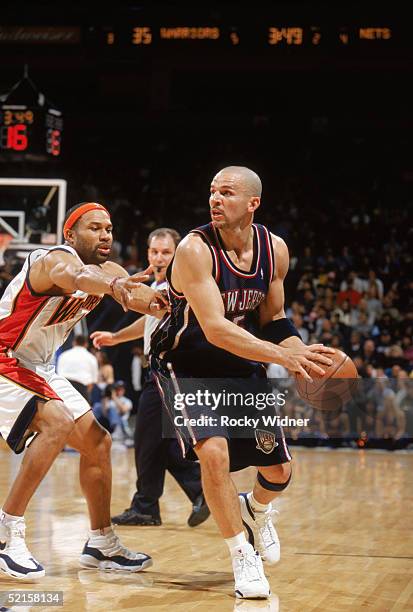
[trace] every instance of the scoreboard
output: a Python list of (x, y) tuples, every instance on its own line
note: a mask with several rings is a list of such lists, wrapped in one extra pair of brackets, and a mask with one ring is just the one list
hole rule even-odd
[(63, 123), (61, 112), (53, 109), (47, 109), (40, 107), (31, 107), (24, 105), (3, 104), (0, 108), (0, 152), (27, 154), (39, 157), (58, 157), (61, 152), (61, 142)]
[(267, 25), (248, 24), (234, 25), (199, 24), (193, 23), (176, 25), (145, 23), (115, 28), (108, 26), (103, 28), (104, 43), (108, 46), (127, 45), (142, 47), (162, 46), (171, 48), (176, 42), (186, 42), (188, 48), (195, 47), (194, 43), (206, 43), (218, 45), (226, 44), (230, 46), (246, 45), (264, 48), (298, 47), (302, 46), (307, 47), (323, 45), (342, 47), (352, 46), (369, 43), (369, 46), (385, 43), (401, 43), (405, 37), (404, 32), (388, 23), (378, 24), (360, 24), (356, 26), (336, 25), (338, 26), (304, 25), (299, 23), (277, 22), (271, 22)]
[(407, 21), (383, 18), (345, 21), (317, 19), (309, 20), (263, 17), (258, 22), (256, 16), (250, 20), (234, 15), (234, 19), (177, 18), (163, 18), (140, 15), (139, 19), (134, 20), (130, 16), (122, 18), (104, 19), (86, 26), (75, 25), (71, 27), (54, 25), (44, 26), (13, 26), (0, 23), (0, 46), (26, 46), (72, 48), (85, 45), (89, 50), (106, 48), (153, 49), (171, 50), (181, 48), (195, 50), (214, 47), (269, 49), (298, 48), (387, 48), (412, 48), (413, 42)]

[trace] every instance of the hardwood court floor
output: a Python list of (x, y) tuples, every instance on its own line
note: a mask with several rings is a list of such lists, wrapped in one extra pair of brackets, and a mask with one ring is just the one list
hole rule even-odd
[[(413, 453), (409, 454), (350, 450), (315, 451), (295, 449), (293, 483), (276, 505), (279, 510), (278, 528), (282, 545), (282, 561), (266, 571), (274, 594), (269, 602), (237, 601), (232, 596), (233, 579), (226, 547), (219, 535), (212, 519), (192, 530), (185, 525), (191, 506), (173, 479), (168, 477), (162, 503), (163, 526), (159, 527), (117, 527), (124, 543), (131, 548), (150, 553), (154, 559), (154, 566), (142, 574), (126, 575), (79, 569), (76, 559), (84, 543), (87, 528), (86, 505), (81, 494), (77, 477), (78, 456), (73, 453), (62, 453), (32, 501), (27, 515), (29, 547), (46, 568), (47, 576), (34, 586), (0, 578), (0, 591), (12, 589), (60, 590), (64, 592), (64, 611), (73, 612), (106, 610), (200, 612), (312, 611), (371, 610), (375, 612), (413, 610)], [(134, 485), (133, 453), (130, 449), (114, 448), (113, 513), (127, 508)], [(0, 500), (4, 499), (7, 487), (21, 460), (0, 447)], [(249, 469), (234, 475), (239, 490), (248, 490), (254, 479), (254, 470)], [(58, 610), (63, 608), (35, 607), (31, 610)], [(30, 609), (14, 608), (17, 612)]]

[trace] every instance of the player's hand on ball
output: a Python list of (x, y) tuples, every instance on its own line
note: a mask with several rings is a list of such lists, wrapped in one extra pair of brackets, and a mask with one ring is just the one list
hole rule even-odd
[(314, 344), (309, 346), (302, 344), (303, 345), (284, 349), (287, 353), (285, 363), (281, 364), (287, 369), (301, 375), (307, 380), (313, 382), (310, 374), (306, 369), (321, 376), (325, 375), (325, 371), (317, 364), (322, 364), (328, 366), (332, 366), (332, 360), (327, 356), (335, 353), (333, 348), (327, 347), (322, 344)]
[(94, 347), (98, 349), (104, 346), (112, 346), (116, 344), (115, 340), (114, 340), (112, 332), (100, 331), (94, 331), (90, 336), (93, 342)]

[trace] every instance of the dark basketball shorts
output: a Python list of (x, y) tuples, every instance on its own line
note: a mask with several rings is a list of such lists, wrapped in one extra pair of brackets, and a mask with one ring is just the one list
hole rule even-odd
[(151, 363), (152, 372), (162, 399), (165, 415), (163, 430), (165, 437), (176, 435), (184, 455), (189, 459), (197, 460), (194, 448), (197, 443), (203, 440), (215, 437), (222, 437), (227, 439), (230, 461), (230, 471), (237, 471), (249, 466), (271, 466), (292, 461), (282, 428), (274, 423), (262, 422), (259, 415), (249, 415), (219, 414), (215, 411), (198, 404), (194, 400), (190, 406), (182, 404), (177, 412), (176, 398), (182, 395), (183, 383), (192, 378), (181, 372), (177, 375), (170, 364), (151, 356)]

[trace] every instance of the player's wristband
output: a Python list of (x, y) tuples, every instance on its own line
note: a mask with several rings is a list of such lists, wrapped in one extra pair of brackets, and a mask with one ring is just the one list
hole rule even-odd
[(267, 340), (276, 344), (280, 344), (284, 340), (292, 336), (296, 336), (301, 339), (300, 335), (294, 324), (287, 318), (284, 318), (273, 321), (271, 321), (265, 325), (263, 327), (261, 331), (262, 337)]
[(110, 283), (109, 288), (112, 294), (114, 294), (114, 287), (116, 283), (121, 277), (117, 276), (118, 277), (114, 277)]

